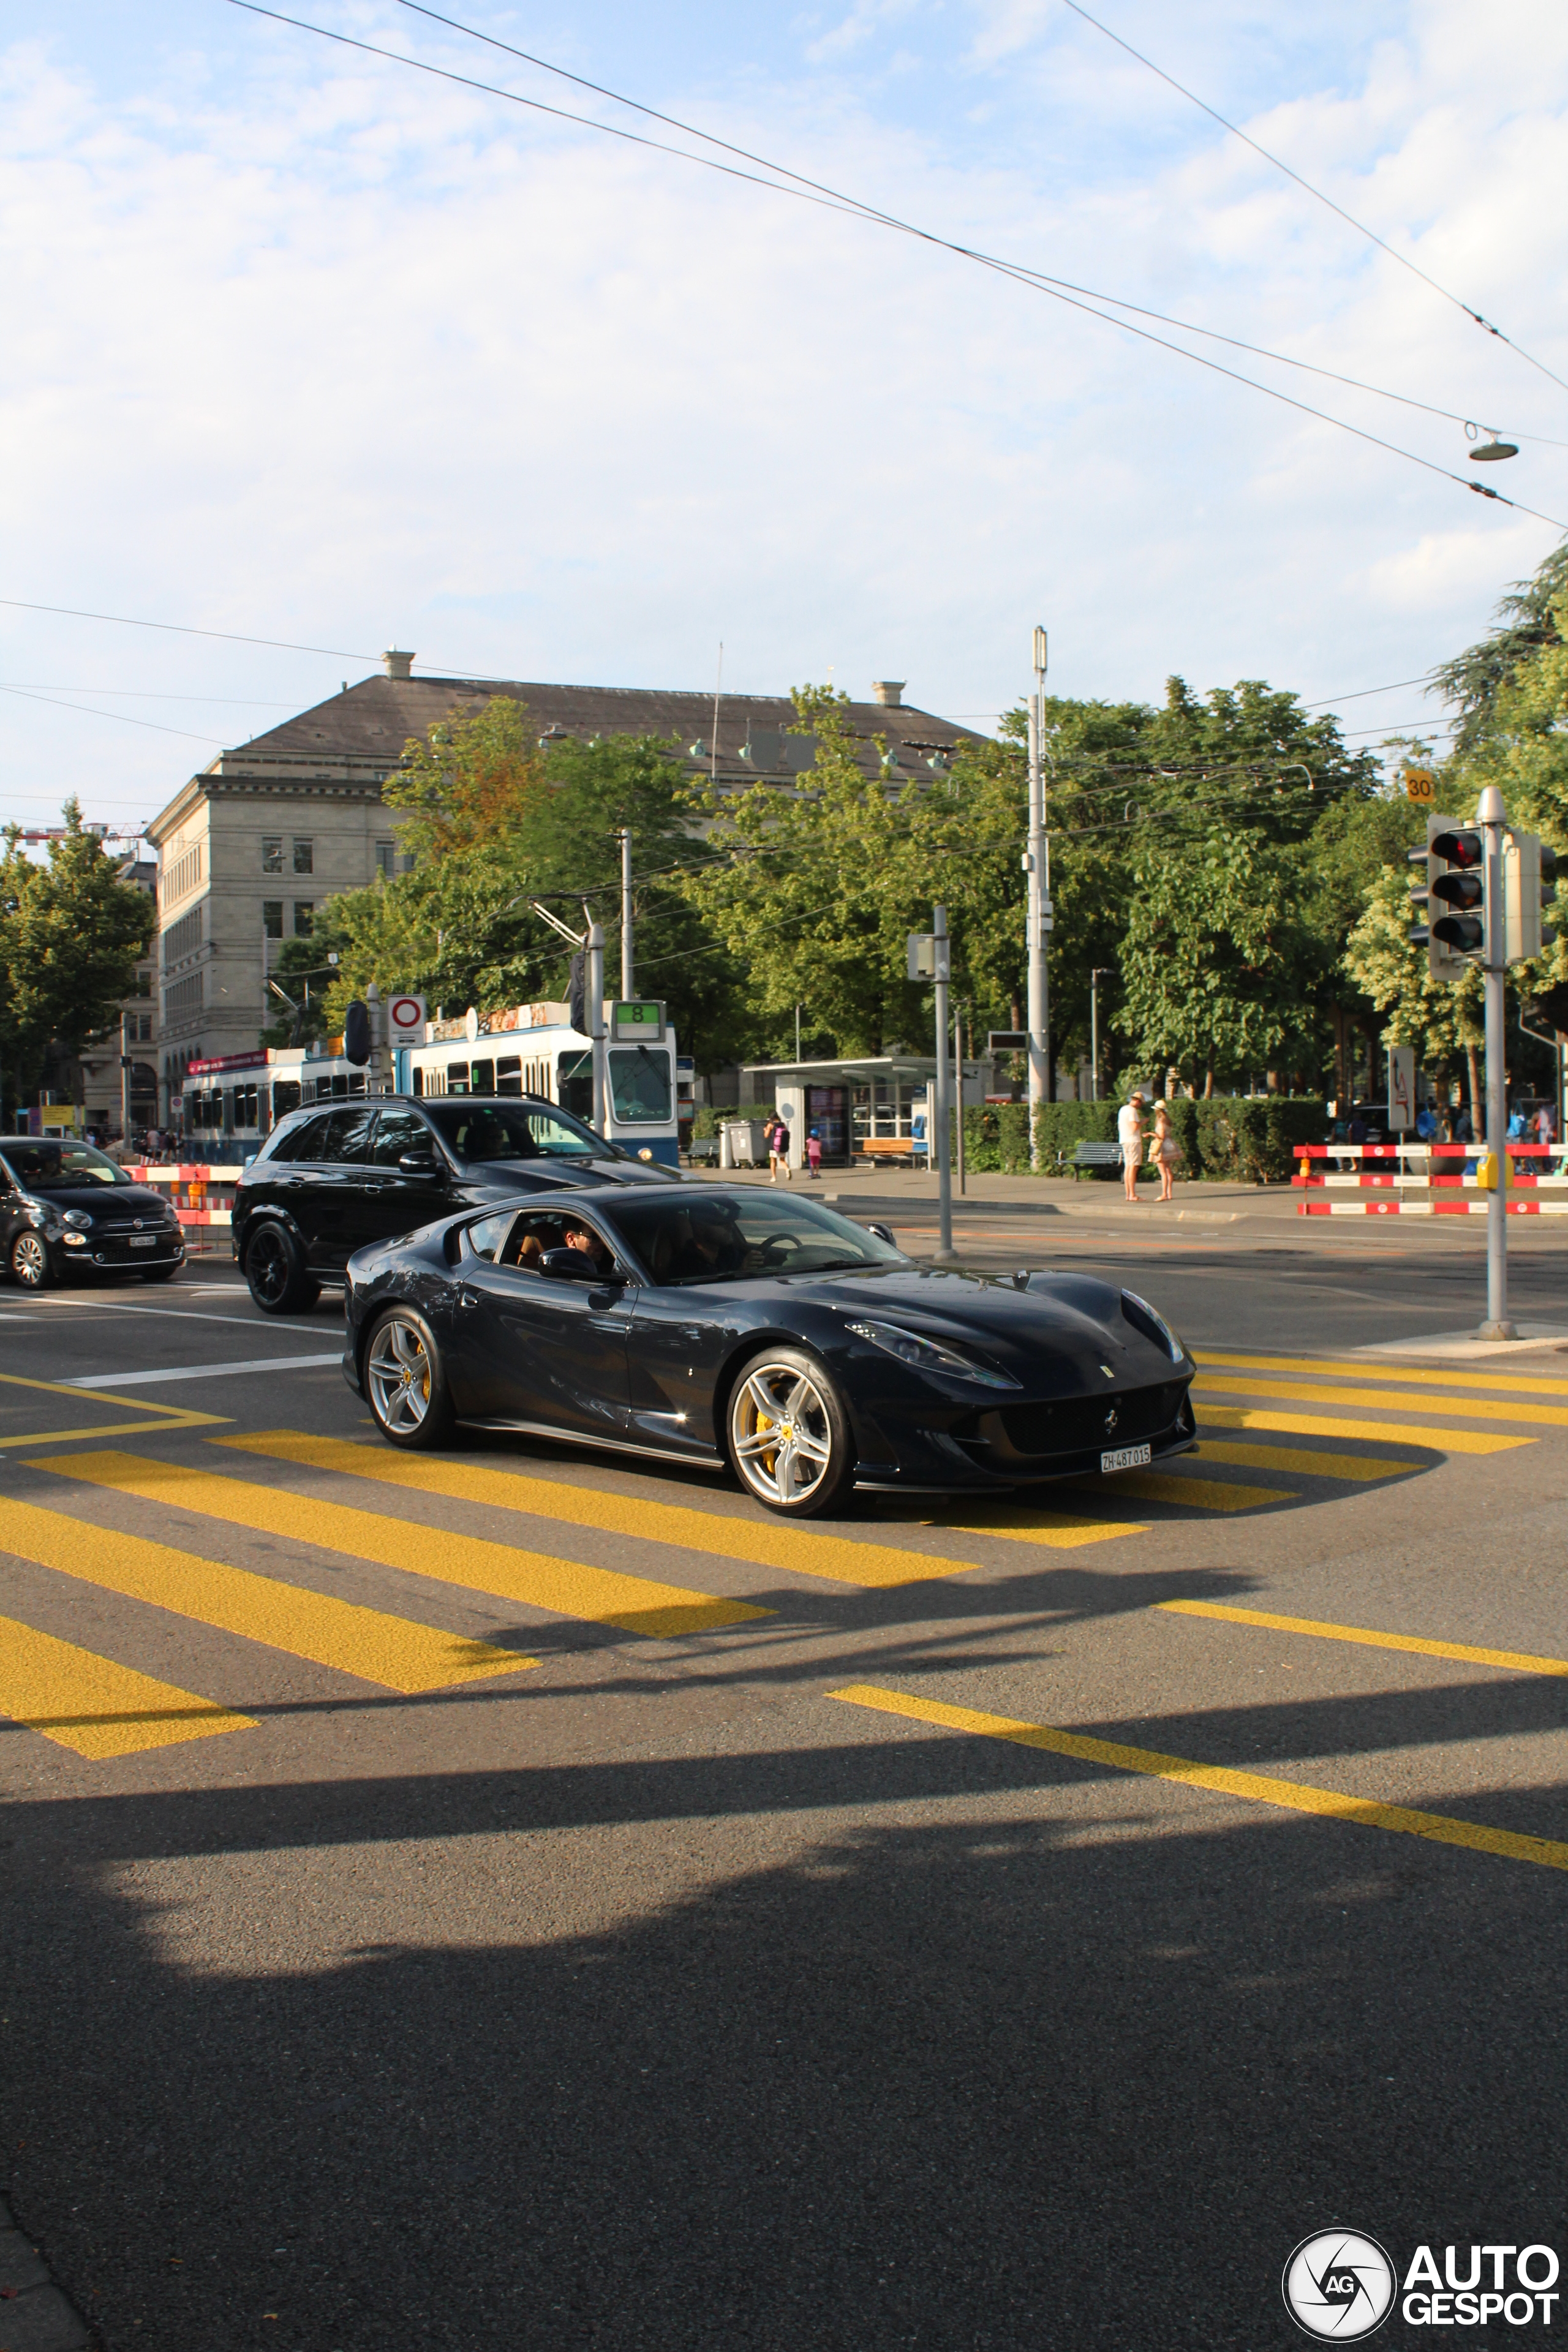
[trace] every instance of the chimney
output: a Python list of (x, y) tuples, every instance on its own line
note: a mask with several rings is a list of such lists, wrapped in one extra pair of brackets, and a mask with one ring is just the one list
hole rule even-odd
[(871, 691), (874, 702), (883, 707), (900, 708), (902, 691), (907, 681), (879, 680), (872, 682)]
[(414, 653), (394, 649), (387, 649), (383, 656), (387, 676), (394, 679), (410, 679), (415, 656)]

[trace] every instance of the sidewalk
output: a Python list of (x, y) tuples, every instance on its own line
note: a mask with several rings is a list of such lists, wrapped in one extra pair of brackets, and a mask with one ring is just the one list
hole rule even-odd
[[(962, 1194), (953, 1176), (952, 1197), (954, 1218), (969, 1215), (1039, 1216), (1086, 1216), (1100, 1223), (1109, 1216), (1142, 1220), (1154, 1213), (1163, 1219), (1230, 1224), (1245, 1218), (1293, 1219), (1302, 1195), (1288, 1183), (1266, 1187), (1237, 1182), (1177, 1183), (1174, 1202), (1161, 1208), (1155, 1181), (1141, 1181), (1136, 1203), (1126, 1201), (1120, 1179), (1044, 1178), (987, 1171), (969, 1174)], [(795, 1172), (788, 1189), (796, 1194), (859, 1212), (934, 1213), (939, 1201), (936, 1173), (880, 1168), (826, 1170), (815, 1182), (803, 1171)], [(702, 1181), (731, 1185), (768, 1185), (766, 1171), (743, 1170), (719, 1171), (702, 1169), (689, 1171)]]

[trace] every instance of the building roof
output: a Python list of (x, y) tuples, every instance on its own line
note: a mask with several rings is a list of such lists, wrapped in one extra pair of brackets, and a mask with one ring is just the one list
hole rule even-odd
[[(149, 830), (156, 841), (188, 794), (222, 780), (241, 789), (312, 782), (373, 791), (400, 763), (405, 743), (454, 713), (477, 710), (497, 696), (521, 699), (542, 740), (587, 741), (614, 735), (653, 736), (671, 743), (689, 762), (693, 777), (711, 772), (721, 786), (742, 787), (759, 777), (789, 778), (812, 764), (812, 739), (787, 733), (797, 715), (789, 697), (721, 695), (715, 729), (715, 697), (707, 691), (608, 688), (388, 674), (366, 678), (223, 754), (177, 794)], [(900, 776), (914, 777), (960, 747), (986, 740), (975, 732), (896, 699), (849, 703), (845, 715), (869, 772), (879, 761), (874, 738), (883, 736)], [(388, 656), (389, 670), (402, 671), (410, 656)]]

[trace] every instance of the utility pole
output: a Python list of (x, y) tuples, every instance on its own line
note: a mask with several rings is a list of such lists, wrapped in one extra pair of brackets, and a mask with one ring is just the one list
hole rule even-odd
[(134, 1016), (122, 1011), (121, 1047), (121, 1139), (123, 1146), (129, 1149), (132, 1136), (132, 1092)]
[(1479, 1336), (1491, 1340), (1509, 1340), (1518, 1336), (1508, 1318), (1507, 1282), (1507, 1232), (1508, 1197), (1505, 983), (1507, 949), (1503, 847), (1506, 810), (1500, 790), (1490, 783), (1484, 788), (1476, 813), (1484, 845), (1484, 996), (1486, 1073), (1486, 1143), (1493, 1177), (1487, 1214), (1488, 1317)]
[(607, 1123), (606, 1058), (604, 1017), (605, 941), (604, 929), (596, 920), (591, 922), (586, 940), (587, 968), (588, 1032), (591, 1043), (593, 1087), (593, 1127), (603, 1136)]
[(621, 997), (628, 1002), (634, 998), (634, 928), (632, 866), (632, 835), (629, 828), (623, 828), (620, 833), (622, 862)]
[(1091, 1098), (1097, 1103), (1100, 1097), (1099, 1084), (1098, 1037), (1098, 979), (1102, 976), (1109, 976), (1110, 968), (1092, 968), (1090, 975), (1091, 986)]
[(952, 1262), (951, 1145), (947, 1062), (950, 951), (945, 906), (939, 904), (933, 909), (933, 974), (935, 999), (936, 1073), (933, 1086), (939, 1196), (939, 1241), (936, 1258), (938, 1264)]
[(1037, 1170), (1041, 1161), (1037, 1113), (1047, 1097), (1048, 1039), (1048, 982), (1045, 926), (1049, 918), (1047, 859), (1041, 760), (1047, 649), (1047, 630), (1037, 625), (1033, 642), (1035, 686), (1028, 710), (1028, 841), (1024, 862), (1027, 876), (1027, 1008), (1031, 1167)]
[(956, 1008), (953, 1022), (956, 1113), (955, 1130), (956, 1139), (956, 1169), (958, 1191), (961, 1197), (966, 1193), (965, 1167), (964, 1106), (963, 1097), (964, 1072), (963, 1040), (963, 1009)]

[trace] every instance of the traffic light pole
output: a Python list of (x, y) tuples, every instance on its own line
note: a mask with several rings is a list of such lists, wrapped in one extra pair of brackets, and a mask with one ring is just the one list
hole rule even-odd
[(934, 1101), (934, 1139), (938, 1177), (939, 1235), (936, 1262), (942, 1264), (952, 1262), (951, 1149), (949, 1094), (947, 1064), (950, 953), (945, 905), (934, 906), (933, 923), (936, 1066), (932, 1091)]
[(1037, 627), (1034, 637), (1035, 689), (1028, 709), (1028, 830), (1026, 863), (1027, 873), (1027, 1013), (1031, 1168), (1037, 1171), (1041, 1162), (1037, 1112), (1047, 1097), (1048, 1017), (1047, 941), (1044, 921), (1047, 889), (1042, 754), (1047, 647), (1047, 631)]
[(1486, 786), (1476, 813), (1484, 841), (1485, 904), (1484, 990), (1487, 1115), (1486, 1140), (1493, 1181), (1489, 1197), (1487, 1228), (1488, 1314), (1479, 1336), (1490, 1340), (1512, 1340), (1518, 1334), (1508, 1318), (1507, 1278), (1507, 1234), (1508, 1195), (1505, 985), (1507, 944), (1502, 844), (1507, 815), (1501, 794), (1494, 784)]

